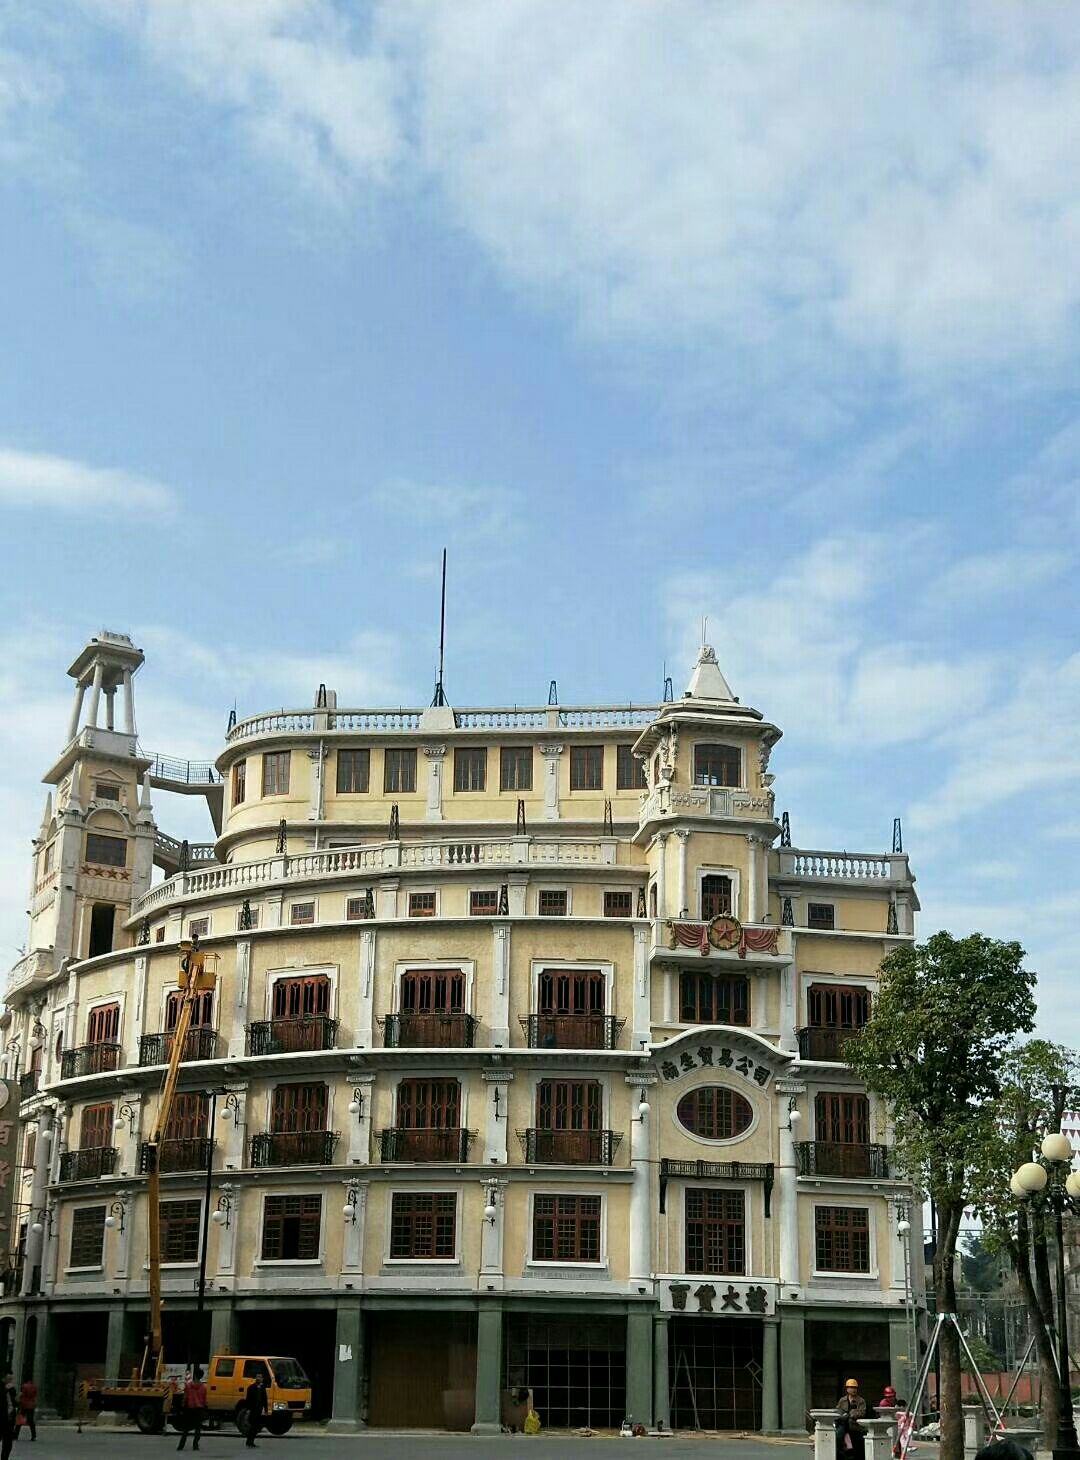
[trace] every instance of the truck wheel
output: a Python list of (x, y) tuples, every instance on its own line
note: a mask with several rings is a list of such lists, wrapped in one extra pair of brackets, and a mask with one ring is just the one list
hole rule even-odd
[(136, 1425), (140, 1432), (146, 1434), (154, 1434), (162, 1432), (165, 1427), (165, 1417), (163, 1407), (160, 1401), (147, 1400), (137, 1405), (134, 1410), (133, 1415)]
[(234, 1419), (240, 1434), (246, 1437), (249, 1431), (250, 1415), (246, 1405), (238, 1405), (234, 1412)]
[(269, 1433), (276, 1436), (283, 1436), (289, 1432), (293, 1423), (293, 1415), (288, 1413), (279, 1413), (267, 1417), (266, 1426)]

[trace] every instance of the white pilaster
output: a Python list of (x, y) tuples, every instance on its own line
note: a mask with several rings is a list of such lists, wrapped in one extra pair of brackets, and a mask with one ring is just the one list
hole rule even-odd
[(358, 1048), (374, 1048), (374, 999), (376, 964), (377, 930), (373, 927), (361, 930), (359, 941), (359, 959), (356, 1002), (355, 1025), (353, 1033), (353, 1042)]
[[(235, 1276), (237, 1240), (242, 1213), (241, 1209), (243, 1188), (228, 1182), (221, 1182), (218, 1194), (219, 1199), (224, 1198), (229, 1204), (226, 1214), (227, 1224), (218, 1224), (217, 1257), (217, 1271), (219, 1276)], [(255, 1198), (260, 1195), (256, 1187)]]
[(653, 1107), (643, 1120), (636, 1109), (642, 1099), (648, 1099), (650, 1088), (658, 1082), (654, 1072), (627, 1074), (625, 1078), (631, 1099), (630, 1156), (633, 1179), (631, 1191), (629, 1227), (630, 1244), (629, 1259), (629, 1282), (632, 1289), (652, 1281), (654, 1241), (653, 1222), (653, 1203), (651, 1197), (651, 1125), (659, 1116)]
[[(126, 1281), (130, 1275), (130, 1241), (136, 1215), (135, 1202), (129, 1190), (119, 1190), (106, 1204), (111, 1206), (113, 1200), (123, 1204), (123, 1231), (114, 1228), (112, 1247), (114, 1279)], [(120, 1218), (118, 1212), (114, 1214), (119, 1222)]]
[(778, 1270), (781, 1287), (797, 1292), (801, 1290), (799, 1251), (797, 1173), (794, 1145), (795, 1135), (790, 1126), (788, 1103), (791, 1097), (803, 1096), (806, 1086), (800, 1079), (778, 1079), (775, 1083), (775, 1112), (779, 1127), (779, 1156), (772, 1198), (773, 1220), (778, 1223), (779, 1239)]
[(544, 744), (539, 747), (544, 759), (544, 816), (546, 820), (558, 820), (560, 816), (559, 775), (559, 760), (564, 748), (562, 744)]
[(248, 1122), (248, 1107), (249, 1093), (247, 1085), (229, 1087), (230, 1093), (237, 1097), (237, 1107), (233, 1115), (221, 1097), (218, 1102), (219, 1135), (222, 1147), (222, 1158), (226, 1170), (238, 1170), (247, 1166), (246, 1149)]
[(794, 1054), (798, 1052), (796, 993), (797, 975), (793, 959), (785, 964), (780, 971), (779, 988), (779, 1044), (781, 1049)]
[(230, 1039), (229, 1050), (229, 1058), (243, 1058), (245, 1053), (246, 1027), (250, 1020), (249, 995), (251, 983), (250, 972), (251, 944), (250, 938), (241, 938), (236, 941), (234, 983), (237, 1019), (233, 1021), (233, 1031)]
[(386, 880), (377, 887), (376, 895), (377, 901), (377, 914), (380, 919), (395, 919), (398, 915), (398, 898), (400, 887), (399, 882)]
[(318, 746), (307, 752), (311, 763), (310, 794), (308, 820), (319, 821), (323, 818), (325, 802), (325, 776), (326, 754), (324, 743), (320, 742)]
[(149, 959), (147, 953), (138, 953), (135, 959), (135, 970), (134, 989), (135, 1001), (132, 1025), (132, 1048), (137, 1063), (140, 1040), (143, 1033), (157, 1033), (156, 1029), (146, 1029), (147, 1014), (146, 1003)]
[(677, 916), (689, 915), (690, 911), (688, 899), (688, 845), (689, 830), (679, 829), (676, 831), (678, 860), (677, 869), (677, 881), (678, 899)]
[(651, 1035), (651, 1006), (649, 955), (649, 940), (650, 924), (646, 922), (636, 922), (633, 929), (634, 946), (633, 955), (633, 1010), (631, 1047), (636, 1051), (641, 1049), (644, 1041), (648, 1041)]
[(447, 747), (443, 745), (423, 746), (423, 752), (428, 762), (428, 771), (426, 819), (430, 821), (438, 821), (442, 819), (443, 775), (443, 766)]
[(508, 1119), (509, 1087), (513, 1079), (512, 1071), (500, 1069), (485, 1069), (482, 1074), (485, 1115), (484, 1137), (485, 1147), (484, 1159), (486, 1164), (506, 1165), (508, 1159), (509, 1123)]
[(668, 833), (664, 832), (656, 835), (655, 842), (658, 850), (656, 869), (657, 915), (660, 920), (666, 919), (669, 915), (667, 903), (666, 847)]
[(374, 1073), (354, 1074), (349, 1074), (348, 1095), (351, 1104), (355, 1093), (361, 1108), (357, 1114), (347, 1110), (344, 1117), (348, 1122), (348, 1146), (347, 1159), (350, 1165), (367, 1165), (370, 1160), (373, 1095), (375, 1077)]
[(143, 1113), (143, 1095), (139, 1092), (124, 1092), (118, 1098), (115, 1106), (116, 1118), (120, 1119), (120, 1105), (128, 1105), (133, 1112), (133, 1120), (124, 1119), (123, 1127), (113, 1131), (113, 1143), (117, 1149), (117, 1176), (135, 1176), (138, 1170), (138, 1146), (141, 1136)]
[(744, 920), (749, 923), (756, 923), (758, 919), (758, 893), (759, 837), (749, 833), (746, 838), (748, 851), (748, 866), (745, 901)]
[(485, 1042), (495, 1047), (508, 1047), (510, 1043), (509, 1016), (509, 983), (511, 928), (509, 922), (499, 921), (492, 924), (493, 941), (491, 995), (489, 1017), (489, 1033)]
[(528, 879), (526, 874), (510, 874), (507, 881), (508, 893), (508, 906), (511, 917), (522, 917), (526, 915), (526, 906)]
[(501, 1287), (504, 1274), (503, 1269), (505, 1205), (509, 1184), (506, 1180), (487, 1179), (482, 1184), (482, 1198), (485, 1208), (490, 1203), (495, 1209), (494, 1221), (483, 1219), (481, 1250), (480, 1287), (485, 1288), (493, 1285)]
[[(343, 1184), (341, 1211), (327, 1213), (328, 1220), (343, 1220), (343, 1236), (342, 1273), (357, 1274), (362, 1273), (367, 1201), (369, 1185), (366, 1181), (351, 1181)], [(345, 1205), (351, 1205), (354, 1210), (353, 1218), (345, 1218), (342, 1214)]]
[(106, 706), (106, 728), (110, 731), (115, 730), (114, 715), (114, 708), (115, 686), (110, 686), (105, 690)]

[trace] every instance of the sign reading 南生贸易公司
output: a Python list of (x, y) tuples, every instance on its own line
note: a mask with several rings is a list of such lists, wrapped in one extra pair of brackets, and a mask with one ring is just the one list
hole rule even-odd
[(657, 1278), (661, 1311), (691, 1316), (760, 1317), (774, 1315), (776, 1308), (776, 1284), (768, 1280), (673, 1274)]
[(701, 1045), (692, 1050), (687, 1049), (660, 1060), (660, 1074), (665, 1081), (677, 1080), (684, 1074), (700, 1070), (732, 1071), (741, 1075), (761, 1088), (766, 1088), (772, 1072), (766, 1065), (757, 1063), (747, 1055), (738, 1053), (725, 1046)]

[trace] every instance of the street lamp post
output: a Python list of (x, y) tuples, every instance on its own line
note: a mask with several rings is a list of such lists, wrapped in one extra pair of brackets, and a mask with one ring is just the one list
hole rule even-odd
[(1080, 1172), (1070, 1172), (1073, 1153), (1069, 1139), (1060, 1130), (1048, 1134), (1041, 1143), (1041, 1159), (1024, 1163), (1012, 1177), (1010, 1184), (1013, 1194), (1022, 1199), (1041, 1201), (1049, 1205), (1054, 1214), (1054, 1230), (1057, 1252), (1057, 1296), (1058, 1318), (1056, 1329), (1060, 1399), (1057, 1434), (1053, 1450), (1054, 1460), (1078, 1460), (1080, 1449), (1072, 1407), (1064, 1251), (1063, 1214), (1065, 1210), (1080, 1211)]

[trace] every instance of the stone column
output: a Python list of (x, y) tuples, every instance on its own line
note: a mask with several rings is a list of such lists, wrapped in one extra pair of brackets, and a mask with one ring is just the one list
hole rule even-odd
[(670, 1407), (669, 1344), (669, 1317), (665, 1314), (653, 1315), (653, 1358), (654, 1376), (653, 1387), (654, 1421), (657, 1428), (669, 1430), (671, 1426)]
[(656, 869), (657, 914), (658, 920), (663, 920), (669, 916), (667, 902), (666, 847), (668, 832), (657, 833), (655, 840), (658, 850)]
[(90, 704), (88, 714), (88, 724), (92, 727), (97, 727), (101, 693), (103, 680), (104, 668), (102, 662), (98, 661), (94, 667), (92, 682)]
[[(483, 1042), (494, 1047), (510, 1047), (509, 1013), (509, 999), (511, 924), (505, 921), (493, 922), (492, 971), (488, 1036)], [(479, 1016), (479, 1008), (475, 1011)]]
[(678, 862), (678, 906), (676, 916), (690, 915), (688, 881), (688, 843), (689, 831), (681, 829), (676, 830)]
[(484, 1302), (478, 1310), (476, 1383), (475, 1396), (475, 1419), (471, 1429), (474, 1434), (489, 1435), (501, 1434), (502, 1356), (503, 1316), (501, 1302)]
[(562, 744), (544, 744), (539, 747), (544, 759), (544, 818), (549, 821), (558, 820), (560, 816), (559, 771), (559, 760), (564, 748)]
[(355, 1047), (372, 1049), (375, 1043), (374, 1030), (375, 1011), (374, 1006), (377, 939), (377, 929), (372, 927), (361, 930), (359, 941), (359, 966), (357, 986), (357, 999), (353, 1040)]
[(123, 1351), (125, 1331), (125, 1314), (122, 1306), (115, 1305), (109, 1308), (108, 1317), (107, 1344), (105, 1366), (105, 1375), (110, 1378), (121, 1378), (120, 1368)]
[(439, 821), (443, 819), (442, 801), (443, 791), (443, 766), (447, 748), (445, 745), (429, 745), (422, 748), (428, 763), (427, 801), (425, 815), (428, 821)]
[(132, 672), (131, 668), (125, 668), (122, 673), (123, 698), (124, 710), (124, 729), (127, 734), (134, 735), (135, 731), (133, 700)]
[(799, 1246), (797, 1172), (793, 1130), (789, 1120), (788, 1102), (789, 1098), (803, 1096), (806, 1086), (799, 1080), (787, 1078), (775, 1081), (775, 1113), (779, 1128), (779, 1155), (772, 1200), (773, 1219), (779, 1224), (779, 1276), (781, 1292), (784, 1299), (800, 1291), (801, 1278)]
[(641, 1423), (650, 1428), (653, 1424), (653, 1393), (654, 1359), (652, 1350), (653, 1328), (653, 1308), (642, 1305), (628, 1312), (626, 1340), (626, 1412), (634, 1423)]
[(236, 1352), (239, 1340), (237, 1319), (231, 1302), (227, 1303), (215, 1303), (211, 1310), (211, 1353), (222, 1353), (227, 1354)]
[(629, 1232), (629, 1278), (632, 1291), (644, 1283), (651, 1287), (653, 1263), (653, 1206), (651, 1198), (650, 1125), (657, 1115), (654, 1109), (643, 1119), (638, 1115), (637, 1104), (648, 1097), (650, 1088), (657, 1083), (657, 1075), (652, 1071), (645, 1073), (630, 1073), (625, 1076), (632, 1104), (630, 1126), (630, 1157), (633, 1174), (630, 1203)]
[(649, 939), (650, 925), (646, 922), (636, 922), (633, 929), (633, 1008), (631, 1048), (638, 1052), (651, 1037), (651, 1002), (649, 952)]
[(324, 744), (320, 741), (319, 745), (307, 752), (311, 764), (310, 795), (308, 819), (314, 821), (323, 820), (325, 805), (325, 778), (326, 752)]
[(509, 1129), (508, 1124), (509, 1087), (514, 1077), (511, 1070), (500, 1069), (485, 1069), (482, 1073), (482, 1086), (485, 1103), (484, 1150), (484, 1164), (506, 1165), (508, 1158)]
[(115, 686), (110, 686), (105, 689), (106, 709), (106, 728), (110, 731), (115, 730), (114, 713), (114, 708)]
[(76, 685), (72, 712), (69, 723), (67, 741), (69, 743), (76, 738), (79, 730), (79, 723), (86, 690), (86, 682), (81, 682)]
[[(780, 1346), (782, 1379), (781, 1398), (781, 1424), (786, 1433), (805, 1435), (806, 1395), (805, 1322), (804, 1310), (793, 1307), (780, 1310)], [(829, 1452), (827, 1460), (835, 1460), (835, 1450)]]
[(345, 1301), (339, 1299), (336, 1311), (336, 1340), (332, 1416), (327, 1428), (330, 1433), (349, 1433), (365, 1427), (362, 1417), (363, 1391), (365, 1360), (363, 1339), (364, 1333), (363, 1311), (359, 1300)]
[(27, 1229), (26, 1250), (20, 1292), (25, 1297), (32, 1292), (33, 1273), (35, 1266), (43, 1269), (44, 1233), (34, 1233), (32, 1227), (47, 1202), (53, 1146), (56, 1142), (57, 1131), (52, 1122), (52, 1111), (43, 1108), (38, 1115), (34, 1165), (30, 1197), (31, 1211)]
[(767, 1316), (764, 1320), (762, 1377), (762, 1432), (766, 1434), (774, 1433), (780, 1428), (779, 1396), (778, 1349), (779, 1318)]

